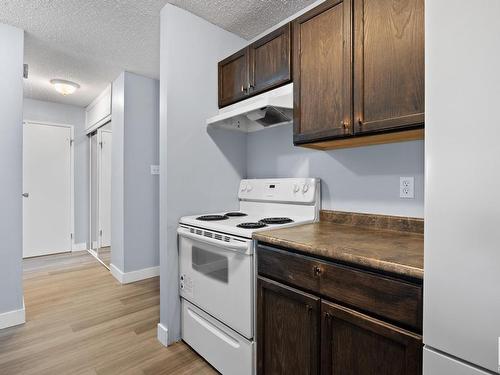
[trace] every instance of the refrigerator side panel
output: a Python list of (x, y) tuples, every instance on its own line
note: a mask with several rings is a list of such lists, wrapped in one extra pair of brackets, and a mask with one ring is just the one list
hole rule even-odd
[(426, 4), (426, 108), (425, 142), (426, 162), (424, 312), (424, 344), (496, 373), (499, 371), (498, 342), (500, 335), (500, 38), (500, 0), (428, 0)]

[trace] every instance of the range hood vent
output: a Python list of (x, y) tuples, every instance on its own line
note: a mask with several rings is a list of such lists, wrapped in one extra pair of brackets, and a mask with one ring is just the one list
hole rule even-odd
[(247, 132), (252, 132), (275, 126), (287, 124), (293, 122), (293, 83), (287, 85), (245, 100), (227, 107), (221, 109), (217, 115), (212, 117), (207, 120), (207, 126), (216, 127)]

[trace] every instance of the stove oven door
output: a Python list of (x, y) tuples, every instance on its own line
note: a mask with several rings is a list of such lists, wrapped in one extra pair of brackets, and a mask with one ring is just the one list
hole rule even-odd
[(226, 242), (215, 238), (208, 238), (206, 230), (199, 234), (187, 227), (179, 227), (179, 237), (180, 295), (184, 298), (250, 340), (253, 336), (253, 256), (251, 251), (252, 241), (246, 240)]

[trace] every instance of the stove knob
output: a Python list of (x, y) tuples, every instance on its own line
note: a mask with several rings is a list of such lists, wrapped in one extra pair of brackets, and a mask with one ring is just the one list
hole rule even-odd
[(249, 192), (253, 189), (252, 185), (248, 184), (247, 187), (247, 191)]
[(242, 184), (241, 187), (241, 191), (243, 192), (247, 190), (247, 185), (246, 184)]
[(298, 184), (294, 184), (293, 188), (293, 192), (296, 193), (300, 190), (300, 188)]
[(308, 184), (304, 184), (302, 189), (303, 193), (305, 193), (309, 190), (309, 186)]

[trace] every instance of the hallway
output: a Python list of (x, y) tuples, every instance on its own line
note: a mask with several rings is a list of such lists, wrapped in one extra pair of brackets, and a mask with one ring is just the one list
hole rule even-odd
[(36, 374), (80, 374), (84, 375), (119, 374), (216, 374), (214, 370), (185, 344), (178, 343), (168, 348), (163, 347), (156, 338), (159, 318), (159, 278), (154, 278), (127, 285), (120, 285), (107, 270), (86, 252), (81, 252), (24, 260), (24, 291), (26, 310), (26, 324), (0, 331), (0, 371), (1, 375)]

